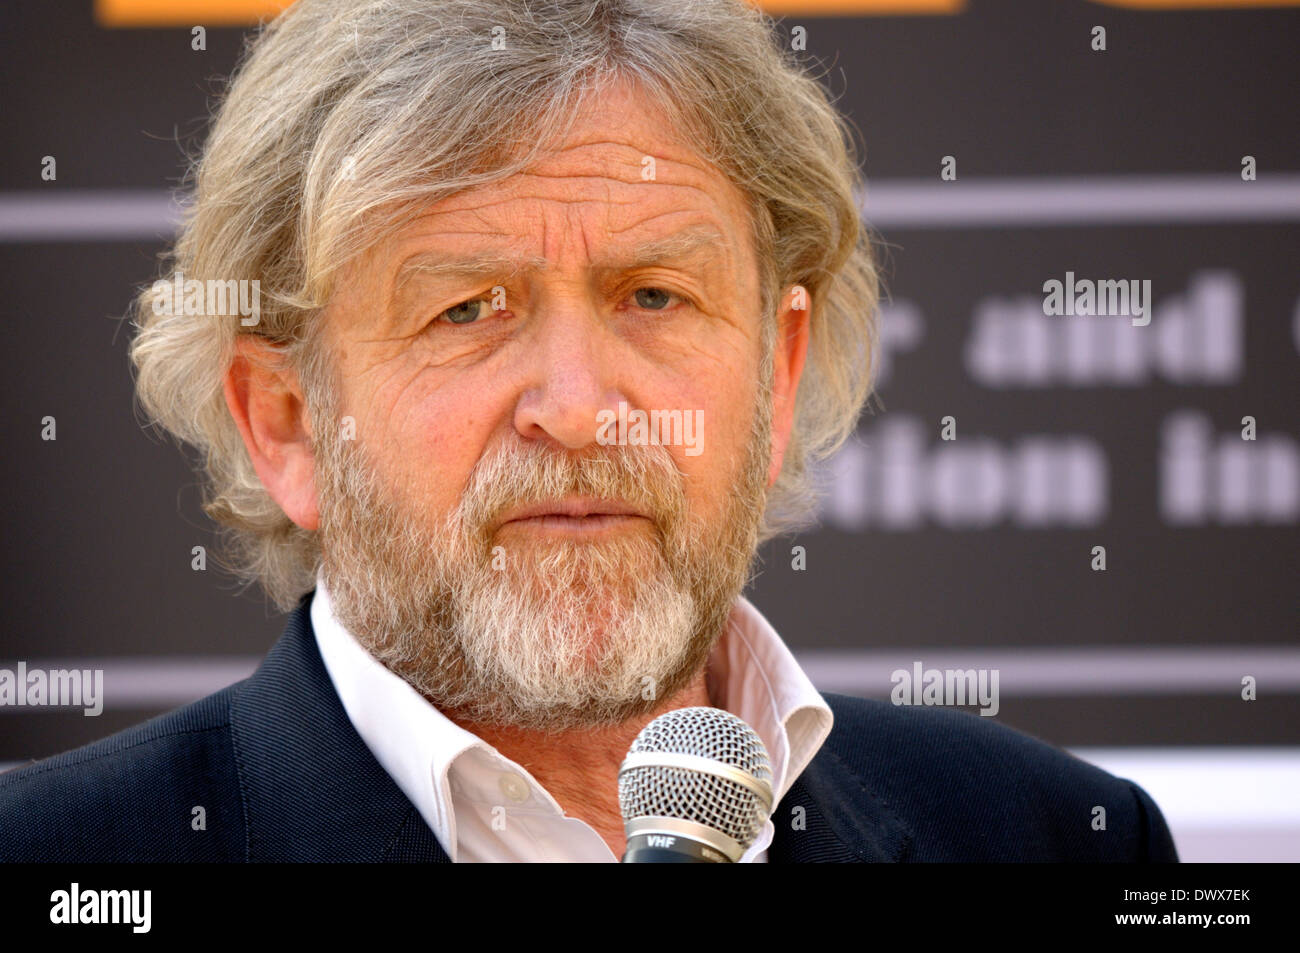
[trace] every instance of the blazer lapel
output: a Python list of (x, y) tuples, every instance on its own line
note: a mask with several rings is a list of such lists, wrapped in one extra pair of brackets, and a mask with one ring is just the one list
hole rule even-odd
[(256, 672), (240, 687), (232, 703), (231, 726), (245, 816), (246, 860), (327, 862), (370, 861), (451, 862), (418, 811), (373, 756), (348, 719), (320, 657), (309, 620), (310, 593), (290, 615), (285, 631)]
[(794, 783), (773, 813), (775, 833), (767, 858), (774, 863), (839, 862), (899, 862), (911, 841), (911, 832), (897, 816), (870, 793), (862, 779), (834, 752), (829, 739)]

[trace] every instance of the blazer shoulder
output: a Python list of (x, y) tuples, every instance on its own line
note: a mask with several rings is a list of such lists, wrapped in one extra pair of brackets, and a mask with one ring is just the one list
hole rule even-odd
[(207, 697), (87, 745), (0, 775), (0, 862), (242, 860), (244, 845), (244, 825), (239, 780), (230, 728), (231, 701), (244, 683), (237, 683)]
[(915, 834), (913, 859), (960, 860), (1177, 861), (1177, 854), (1168, 827), (1157, 805), (1137, 783), (1117, 777), (1045, 741), (984, 716), (941, 706), (895, 705), (887, 701), (824, 693), (836, 721), (826, 744), (829, 756), (857, 775), (876, 796), (903, 817)]

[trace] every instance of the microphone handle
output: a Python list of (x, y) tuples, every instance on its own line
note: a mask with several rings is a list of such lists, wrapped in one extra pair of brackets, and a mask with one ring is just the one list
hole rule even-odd
[(646, 833), (638, 833), (628, 839), (626, 851), (621, 863), (728, 863), (727, 857), (711, 846), (684, 836)]

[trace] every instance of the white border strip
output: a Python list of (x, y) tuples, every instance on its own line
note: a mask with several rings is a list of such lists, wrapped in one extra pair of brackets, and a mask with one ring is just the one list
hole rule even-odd
[(892, 672), (901, 669), (911, 673), (917, 660), (927, 669), (998, 670), (1001, 697), (1105, 695), (1240, 694), (1243, 675), (1254, 675), (1259, 691), (1295, 693), (1300, 690), (1300, 649), (1278, 647), (1207, 648), (1151, 647), (1080, 648), (994, 648), (974, 650), (943, 647), (880, 651), (796, 651), (798, 661), (814, 684), (823, 691), (887, 698), (894, 685)]
[(1113, 774), (1137, 783), (1153, 798), (1170, 828), (1180, 859), (1185, 862), (1300, 862), (1300, 747), (1147, 748), (1074, 748), (1070, 753)]
[[(870, 179), (859, 201), (864, 217), (876, 228), (1081, 226), (1111, 224), (1174, 224), (1300, 221), (1300, 173), (1265, 174), (1254, 182), (1243, 182), (1237, 174), (1191, 175), (974, 178), (945, 182), (935, 179)], [(50, 189), (0, 193), (0, 242), (120, 241), (168, 239), (175, 233), (187, 195), (155, 191)]]
[(1300, 220), (1300, 174), (1266, 174), (1253, 182), (1242, 181), (1238, 175), (1161, 175), (1157, 176), (981, 178), (944, 182), (937, 180), (869, 180), (859, 204), (865, 219), (876, 228), (1080, 226), (1126, 224), (1180, 224), (1236, 222), (1284, 222)]
[(1300, 747), (1217, 747), (1155, 748), (1071, 748), (1071, 753), (1119, 777), (1134, 781), (1150, 794), (1173, 829), (1192, 827), (1212, 829), (1276, 827), (1300, 829)]
[(28, 191), (0, 193), (0, 242), (26, 242), (168, 240), (174, 235), (180, 220), (180, 207), (169, 193), (162, 191), (129, 191), (51, 190), (47, 192)]

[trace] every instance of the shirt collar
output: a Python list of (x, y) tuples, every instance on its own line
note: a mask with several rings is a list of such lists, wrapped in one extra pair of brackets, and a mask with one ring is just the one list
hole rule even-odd
[[(467, 752), (476, 751), (529, 778), (528, 773), (471, 732), (449, 720), (406, 682), (369, 654), (336, 617), (322, 573), (310, 606), (311, 622), (324, 664), (353, 726), (379, 762), (417, 808), (454, 862), (457, 858), (457, 834), (450, 778), (455, 763)], [(709, 693), (715, 704), (750, 723), (765, 744), (772, 762), (774, 803), (778, 803), (822, 746), (833, 725), (833, 713), (774, 629), (743, 595), (737, 599), (722, 635), (710, 655), (707, 672)]]

